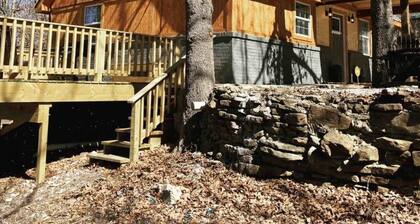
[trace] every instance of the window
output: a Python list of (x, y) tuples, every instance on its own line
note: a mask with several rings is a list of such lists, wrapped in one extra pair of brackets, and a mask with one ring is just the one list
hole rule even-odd
[(99, 27), (100, 26), (101, 14), (101, 5), (92, 5), (94, 6), (89, 6), (85, 7), (84, 22), (85, 25), (90, 26), (95, 26)]
[(310, 36), (311, 18), (311, 10), (310, 5), (303, 4), (298, 2), (296, 2), (295, 10), (296, 16), (296, 22), (295, 20), (296, 26), (296, 31), (295, 29), (296, 34), (302, 35), (305, 36)]
[(341, 18), (337, 17), (332, 17), (331, 22), (332, 33), (335, 34), (341, 35)]
[(369, 34), (369, 26), (368, 22), (364, 21), (359, 21), (359, 44), (360, 52), (361, 52), (365, 55), (369, 55), (369, 41), (370, 43)]

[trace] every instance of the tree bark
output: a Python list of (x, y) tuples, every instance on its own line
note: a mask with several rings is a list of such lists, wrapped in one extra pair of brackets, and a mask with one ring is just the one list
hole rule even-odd
[(186, 46), (186, 88), (184, 104), (184, 108), (180, 133), (180, 146), (182, 150), (193, 150), (197, 145), (200, 131), (198, 127), (198, 122), (199, 118), (197, 113), (200, 111), (193, 107), (193, 103), (202, 102), (208, 103), (215, 83), (214, 72), (213, 49), (213, 38), (212, 17), (213, 11), (212, 0), (186, 0), (187, 23)]
[(373, 38), (372, 42), (373, 58), (373, 63), (372, 68), (373, 78), (372, 83), (374, 87), (378, 87), (389, 81), (389, 77), (388, 70), (386, 65), (385, 60), (381, 59), (382, 56), (386, 55), (391, 45), (393, 29), (392, 24), (393, 17), (392, 4), (392, 0), (371, 0), (371, 7), (372, 29), (372, 36)]
[(410, 13), (409, 0), (400, 0), (400, 7), (402, 12), (401, 15), (402, 33), (402, 34), (407, 36), (411, 34), (412, 33), (411, 18)]

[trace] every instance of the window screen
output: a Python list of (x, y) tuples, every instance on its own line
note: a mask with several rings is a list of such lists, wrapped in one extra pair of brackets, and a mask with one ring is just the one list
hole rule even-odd
[(332, 17), (331, 24), (332, 32), (336, 34), (341, 34), (341, 19), (337, 17)]
[(308, 36), (310, 35), (311, 17), (311, 10), (309, 5), (307, 5), (296, 2), (296, 22), (295, 20), (296, 26), (296, 33), (301, 35)]
[(359, 21), (359, 44), (360, 52), (361, 52), (365, 55), (369, 55), (369, 41), (370, 43), (369, 34), (369, 26), (368, 22), (364, 21)]
[(93, 6), (87, 6), (85, 9), (84, 21), (85, 25), (98, 25), (100, 24), (101, 14), (101, 5), (95, 5)]

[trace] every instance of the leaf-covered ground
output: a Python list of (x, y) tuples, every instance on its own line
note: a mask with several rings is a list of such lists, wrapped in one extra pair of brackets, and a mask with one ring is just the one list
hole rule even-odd
[[(7, 223), (322, 223), (326, 222), (341, 223), (420, 223), (420, 202), (412, 197), (404, 196), (390, 191), (381, 193), (328, 184), (317, 185), (310, 183), (302, 183), (287, 179), (267, 180), (259, 180), (241, 175), (224, 167), (220, 162), (208, 159), (198, 153), (171, 154), (165, 148), (142, 152), (142, 157), (138, 163), (117, 168), (89, 163), (84, 154), (48, 165), (48, 181), (37, 188), (33, 180), (11, 177), (0, 179), (0, 223)], [(161, 200), (156, 189), (157, 185), (166, 183), (180, 187), (183, 193), (180, 200), (174, 205), (168, 205)]]

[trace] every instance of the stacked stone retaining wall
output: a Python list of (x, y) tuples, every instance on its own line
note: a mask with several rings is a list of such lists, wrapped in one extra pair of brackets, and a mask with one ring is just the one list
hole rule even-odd
[(249, 86), (220, 85), (215, 88), (211, 105), (202, 113), (200, 147), (204, 151), (241, 172), (253, 176), (266, 178), (289, 177), (301, 178), (308, 176), (327, 181), (338, 180), (349, 182), (364, 186), (375, 185), (391, 186), (401, 189), (419, 188), (420, 166), (420, 91), (416, 89), (325, 89), (314, 87)]

